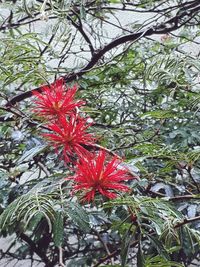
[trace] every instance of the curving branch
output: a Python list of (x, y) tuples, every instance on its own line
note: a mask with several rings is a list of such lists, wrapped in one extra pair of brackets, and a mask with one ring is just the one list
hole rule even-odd
[[(125, 44), (129, 42), (135, 42), (141, 38), (150, 36), (154, 34), (158, 35), (161, 34), (166, 34), (174, 31), (185, 25), (195, 16), (199, 13), (200, 9), (200, 1), (192, 1), (190, 5), (187, 6), (187, 10), (180, 9), (174, 17), (164, 22), (154, 26), (144, 31), (134, 33), (120, 37), (112, 41), (108, 44), (104, 46), (104, 47), (94, 51), (91, 47), (93, 54), (88, 64), (77, 72), (72, 72), (65, 75), (63, 77), (66, 83), (74, 81), (81, 77), (84, 74), (88, 72), (93, 68), (106, 53), (119, 46)], [(40, 87), (28, 91), (15, 96), (9, 100), (6, 106), (10, 107), (23, 100), (32, 96), (33, 91), (41, 91)], [(81, 26), (77, 25), (76, 26), (81, 30)]]
[(67, 16), (67, 18), (71, 23), (80, 33), (83, 37), (88, 45), (91, 53), (93, 55), (95, 51), (91, 41), (90, 40), (90, 39), (85, 32), (83, 28), (82, 22), (78, 14), (75, 14), (78, 19), (79, 24), (75, 23), (73, 19), (72, 20), (71, 16)]
[(22, 232), (19, 236), (20, 238), (28, 244), (31, 250), (39, 256), (46, 265), (46, 266), (51, 267), (55, 266), (55, 262), (51, 262), (46, 255), (42, 252), (41, 251), (39, 248), (39, 247), (36, 246), (35, 242), (32, 241), (30, 237), (23, 233)]

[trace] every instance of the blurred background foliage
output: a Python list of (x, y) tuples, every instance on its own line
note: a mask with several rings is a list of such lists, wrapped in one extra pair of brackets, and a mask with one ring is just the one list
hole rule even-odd
[[(133, 1), (66, 1), (15, 1), (3, 1), (0, 5), (1, 13), (0, 70), (0, 152), (0, 228), (2, 240), (0, 252), (3, 267), (10, 261), (11, 266), (26, 259), (26, 266), (100, 266), (134, 266), (143, 267), (198, 266), (200, 239), (200, 120), (199, 51), (194, 51), (194, 45), (199, 45), (199, 11), (176, 32), (162, 34), (157, 38), (153, 36), (141, 38), (131, 43), (125, 43), (102, 56), (97, 65), (67, 85), (78, 83), (79, 89), (77, 97), (86, 100), (87, 104), (83, 109), (94, 121), (91, 131), (98, 137), (98, 144), (107, 148), (124, 158), (124, 164), (141, 179), (130, 182), (130, 186), (133, 190), (130, 195), (123, 195), (118, 199), (109, 202), (99, 197), (91, 204), (82, 205), (71, 193), (69, 182), (63, 179), (71, 174), (71, 169), (62, 162), (41, 136), (43, 130), (42, 122), (31, 112), (32, 97), (9, 106), (10, 99), (74, 71), (78, 72), (90, 60), (89, 55), (117, 37), (136, 31), (140, 31), (160, 22), (160, 17), (164, 22), (191, 5), (198, 7), (198, 1)], [(135, 20), (122, 26), (123, 17), (116, 18), (121, 11), (136, 14), (157, 14), (146, 21), (139, 22)], [(109, 36), (110, 29), (106, 25), (119, 28), (115, 36)], [(93, 47), (80, 29), (86, 30)], [(3, 245), (9, 236), (9, 246)]]

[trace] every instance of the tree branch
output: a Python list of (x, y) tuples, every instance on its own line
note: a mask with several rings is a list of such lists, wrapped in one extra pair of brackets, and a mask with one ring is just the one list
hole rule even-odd
[(71, 17), (69, 16), (67, 16), (67, 18), (71, 23), (80, 33), (83, 37), (87, 43), (91, 52), (92, 56), (94, 53), (94, 49), (92, 44), (89, 38), (83, 29), (83, 27), (80, 17), (79, 18), (78, 14), (74, 14), (77, 16), (79, 23), (80, 24), (75, 23)]
[[(178, 29), (182, 26), (192, 17), (197, 14), (200, 10), (200, 5), (199, 1), (195, 1), (189, 6), (187, 6), (187, 11), (180, 10), (174, 17), (170, 19), (165, 22), (158, 25), (150, 28), (145, 31), (142, 31), (120, 37), (112, 41), (99, 50), (95, 50), (91, 59), (89, 63), (84, 67), (77, 72), (73, 72), (68, 74), (63, 77), (66, 83), (72, 82), (79, 78), (84, 74), (90, 71), (99, 61), (105, 54), (114, 48), (126, 43), (136, 41), (140, 38), (150, 36), (154, 34), (165, 34), (174, 31)], [(39, 87), (15, 96), (8, 102), (6, 106), (11, 106), (23, 100), (32, 96), (32, 91), (37, 91), (41, 92), (41, 88)], [(180, 21), (184, 19), (188, 19), (185, 23)]]
[(200, 216), (195, 216), (197, 217), (189, 218), (190, 219), (185, 218), (182, 222), (178, 223), (174, 226), (174, 228), (178, 228), (184, 226), (186, 224), (194, 222), (200, 220)]
[(43, 261), (46, 265), (46, 266), (51, 267), (56, 266), (54, 265), (55, 263), (50, 261), (45, 254), (44, 255), (41, 251), (36, 245), (26, 234), (22, 233), (21, 233), (19, 237), (29, 245), (31, 250), (37, 254)]

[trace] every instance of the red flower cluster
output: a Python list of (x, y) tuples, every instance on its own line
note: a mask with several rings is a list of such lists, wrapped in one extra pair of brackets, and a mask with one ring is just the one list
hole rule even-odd
[(77, 111), (77, 108), (81, 107), (85, 102), (81, 100), (76, 101), (74, 98), (77, 90), (76, 86), (67, 89), (62, 78), (49, 86), (44, 86), (41, 93), (37, 92), (33, 93), (36, 98), (34, 111), (35, 111), (37, 115), (51, 121), (45, 126), (52, 132), (44, 133), (43, 135), (55, 149), (57, 153), (61, 148), (65, 162), (73, 162), (76, 158), (76, 172), (74, 176), (69, 179), (73, 179), (73, 192), (82, 192), (82, 199), (89, 202), (93, 201), (96, 194), (99, 193), (108, 198), (112, 199), (117, 197), (116, 191), (128, 192), (131, 188), (121, 183), (125, 180), (133, 179), (134, 177), (130, 175), (127, 169), (119, 169), (120, 160), (115, 156), (111, 161), (106, 161), (106, 151), (100, 150), (98, 154), (93, 153), (86, 148), (95, 146), (95, 139), (92, 134), (88, 133), (87, 131), (91, 124), (88, 124), (86, 118), (80, 116)]
[(49, 86), (42, 86), (41, 93), (37, 92), (33, 92), (33, 95), (36, 97), (34, 110), (39, 117), (44, 118), (51, 121), (46, 126), (53, 133), (47, 133), (43, 134), (55, 148), (57, 152), (60, 147), (63, 152), (63, 157), (66, 162), (70, 162), (74, 158), (83, 156), (89, 153), (83, 146), (95, 144), (94, 143), (95, 138), (93, 138), (92, 134), (87, 133), (87, 129), (91, 125), (87, 123), (87, 120), (79, 116), (77, 112), (77, 108), (81, 107), (85, 102), (81, 100), (75, 101), (75, 94), (77, 91), (77, 87), (69, 88), (67, 89), (64, 83), (64, 79), (59, 79)]
[(114, 157), (111, 161), (106, 163), (106, 152), (101, 149), (96, 157), (92, 159), (87, 157), (83, 158), (78, 162), (77, 166), (77, 170), (75, 175), (73, 178), (75, 183), (74, 187), (74, 191), (80, 191), (84, 192), (83, 200), (90, 202), (94, 199), (96, 193), (99, 193), (110, 199), (117, 198), (117, 193), (112, 191), (122, 191), (126, 192), (131, 191), (129, 187), (120, 183), (125, 180), (133, 179), (129, 173), (127, 169), (118, 169), (120, 163), (121, 163), (117, 157)]
[(59, 79), (49, 86), (43, 86), (41, 89), (42, 93), (37, 92), (33, 92), (33, 93), (36, 97), (34, 112), (41, 117), (45, 118), (46, 119), (56, 119), (60, 117), (61, 116), (70, 115), (73, 111), (74, 113), (75, 109), (81, 106), (86, 103), (83, 101), (75, 101), (74, 98), (77, 91), (77, 87), (76, 85), (72, 88), (68, 88), (67, 91), (63, 79)]
[(63, 148), (63, 156), (66, 162), (70, 162), (70, 156), (73, 156), (75, 153), (78, 157), (82, 157), (85, 156), (89, 154), (88, 150), (83, 147), (85, 146), (89, 146), (94, 144), (95, 139), (91, 134), (86, 132), (87, 128), (91, 125), (86, 123), (86, 119), (80, 117), (75, 114), (72, 114), (68, 120), (64, 117), (59, 117), (59, 122), (50, 124), (47, 125), (48, 129), (49, 129), (54, 133), (49, 133), (43, 134), (58, 151), (59, 147)]

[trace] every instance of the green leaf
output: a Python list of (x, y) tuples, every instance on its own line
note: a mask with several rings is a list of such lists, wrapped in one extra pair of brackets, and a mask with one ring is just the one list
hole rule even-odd
[(162, 119), (173, 118), (175, 114), (172, 110), (157, 110), (153, 111), (147, 112), (141, 115), (143, 116), (140, 117), (145, 118), (149, 118)]
[(39, 212), (37, 212), (32, 219), (31, 219), (29, 224), (28, 227), (29, 230), (34, 230), (36, 228), (43, 217), (43, 214)]
[(83, 20), (86, 19), (86, 12), (83, 2), (83, 0), (81, 1), (80, 10), (80, 16)]
[(81, 230), (85, 232), (90, 232), (89, 217), (87, 213), (79, 204), (71, 202), (72, 203), (69, 203), (67, 207), (67, 211), (66, 211), (68, 215), (78, 227), (80, 227)]
[(164, 259), (169, 260), (169, 256), (167, 252), (162, 243), (162, 242), (159, 241), (157, 237), (155, 237), (152, 235), (147, 235), (152, 244), (158, 252)]
[(129, 250), (131, 243), (131, 242), (133, 238), (132, 237), (132, 233), (131, 235), (130, 228), (123, 236), (121, 248), (121, 254), (120, 252), (121, 260), (121, 266), (124, 267), (126, 266), (126, 264), (128, 257)]
[(144, 262), (145, 262), (143, 254), (141, 244), (141, 240), (138, 245), (137, 260), (137, 267), (144, 267)]
[[(49, 228), (49, 232), (51, 232), (52, 224), (52, 223), (55, 219), (55, 211), (53, 207), (53, 204), (51, 200), (51, 196), (46, 194), (40, 194), (37, 193), (33, 194), (29, 194), (23, 195), (18, 198), (9, 205), (7, 207), (0, 216), (0, 231), (3, 231), (11, 233), (16, 228), (20, 228), (20, 232), (25, 230), (29, 227), (29, 223), (36, 217), (34, 216), (38, 216), (38, 213), (42, 215), (43, 218), (45, 218), (48, 224)], [(41, 216), (39, 216), (38, 220), (41, 220)]]
[(53, 239), (55, 246), (59, 247), (62, 246), (64, 233), (64, 220), (63, 215), (61, 211), (57, 211), (55, 216), (55, 220), (53, 224)]
[(146, 258), (144, 267), (183, 267), (183, 265), (179, 263), (172, 261), (167, 260), (164, 258), (160, 256), (156, 256), (154, 257), (148, 257)]
[(25, 152), (20, 159), (18, 159), (17, 163), (20, 164), (23, 162), (27, 162), (33, 159), (33, 157), (42, 152), (47, 146), (45, 145), (39, 145)]

